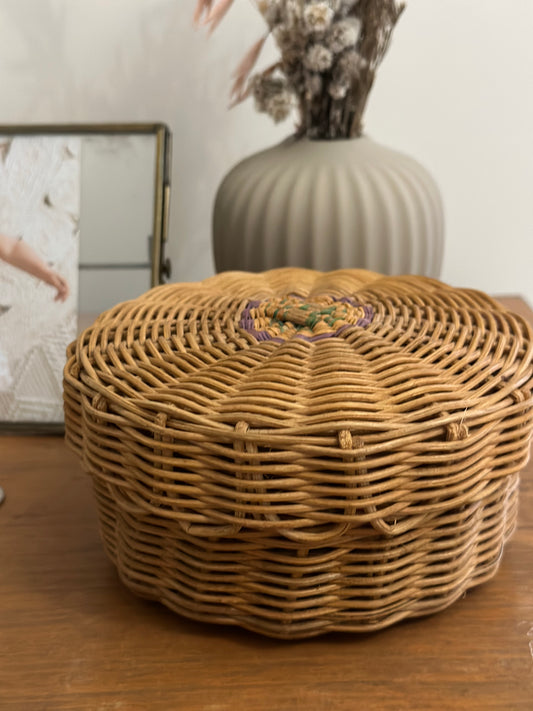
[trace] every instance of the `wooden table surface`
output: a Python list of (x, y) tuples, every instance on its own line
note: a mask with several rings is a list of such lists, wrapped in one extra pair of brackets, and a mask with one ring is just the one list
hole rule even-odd
[[(73, 455), (58, 436), (24, 437), (0, 437), (0, 483), (8, 495), (0, 510), (0, 708), (4, 711), (275, 711), (436, 710), (533, 710), (533, 466), (528, 464), (522, 480), (519, 526), (504, 553), (498, 574), (488, 583), (472, 590), (446, 611), (367, 635), (334, 634), (299, 642), (275, 641), (233, 628), (209, 626), (185, 620), (156, 604), (135, 598), (121, 584), (100, 543), (90, 483)], [(506, 300), (516, 311), (533, 316), (522, 301)]]

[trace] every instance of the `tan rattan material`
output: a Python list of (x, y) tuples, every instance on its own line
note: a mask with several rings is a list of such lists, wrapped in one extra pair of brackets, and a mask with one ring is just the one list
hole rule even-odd
[(226, 273), (200, 283), (165, 285), (105, 313), (71, 347), (65, 373), (66, 437), (93, 479), (105, 547), (126, 585), (139, 595), (158, 600), (187, 618), (236, 625), (286, 639), (310, 636), (331, 630), (364, 631), (379, 629), (403, 618), (439, 611), (496, 572), (505, 542), (516, 522), (519, 473), (527, 460), (532, 423), (532, 338), (528, 325), (483, 294), (416, 277), (391, 278), (364, 271), (317, 272), (287, 268), (262, 274)]

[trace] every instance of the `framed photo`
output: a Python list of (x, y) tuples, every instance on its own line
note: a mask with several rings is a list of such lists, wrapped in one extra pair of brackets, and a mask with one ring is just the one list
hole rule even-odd
[(168, 231), (170, 148), (170, 133), (164, 124), (0, 127), (0, 432), (63, 431), (62, 374), (67, 346), (102, 311), (137, 295), (162, 282), (170, 270), (163, 253)]

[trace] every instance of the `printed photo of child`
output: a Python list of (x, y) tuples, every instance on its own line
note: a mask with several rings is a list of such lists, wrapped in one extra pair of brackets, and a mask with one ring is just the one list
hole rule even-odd
[(62, 373), (67, 345), (77, 336), (77, 313), (80, 192), (80, 138), (66, 136), (27, 135), (0, 136), (0, 429), (4, 423), (61, 423), (63, 418), (62, 407)]
[[(0, 260), (34, 276), (56, 289), (55, 301), (64, 302), (69, 295), (69, 288), (65, 279), (46, 264), (32, 248), (23, 242), (21, 236), (17, 239), (0, 234)], [(0, 344), (0, 392), (9, 390), (12, 383), (7, 357), (3, 351)], [(0, 304), (0, 316), (9, 310), (9, 306)]]

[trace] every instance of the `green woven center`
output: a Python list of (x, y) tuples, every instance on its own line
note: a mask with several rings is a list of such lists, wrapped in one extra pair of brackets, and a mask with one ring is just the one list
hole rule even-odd
[(272, 339), (282, 341), (296, 336), (312, 341), (340, 335), (346, 329), (356, 326), (363, 327), (371, 322), (373, 314), (371, 307), (354, 303), (350, 298), (336, 299), (332, 297), (322, 297), (316, 301), (303, 301), (300, 297), (291, 296), (262, 302), (256, 301), (250, 302), (241, 316), (240, 325), (260, 340)]

